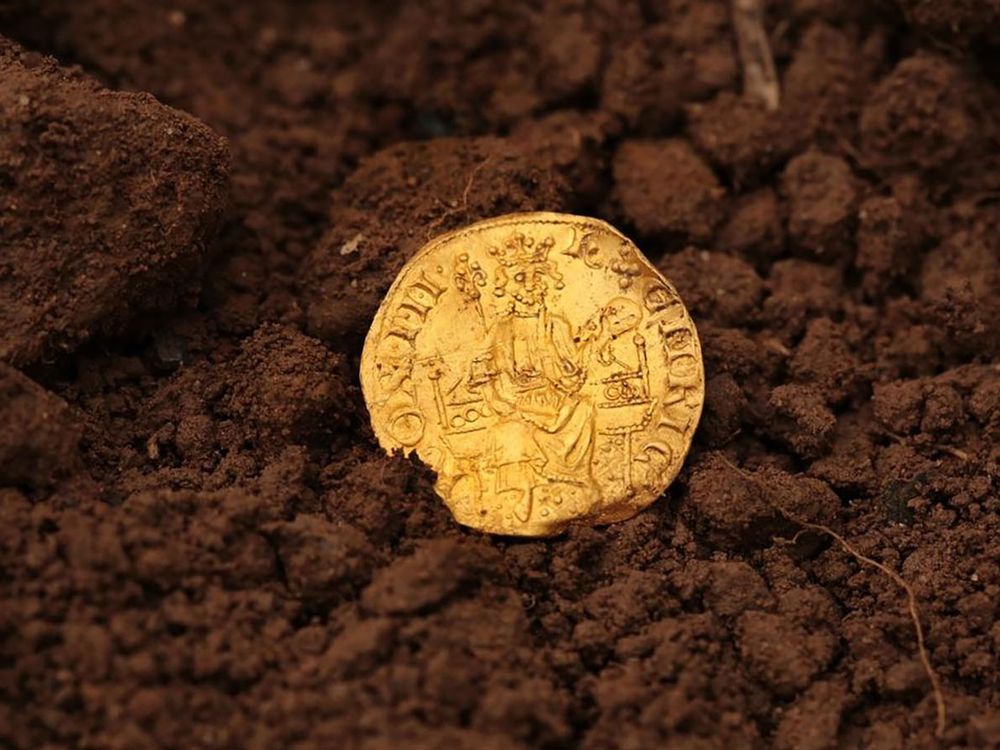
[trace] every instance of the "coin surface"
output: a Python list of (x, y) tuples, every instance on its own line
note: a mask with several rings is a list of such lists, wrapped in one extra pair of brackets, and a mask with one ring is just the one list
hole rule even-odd
[(415, 454), (437, 472), (436, 489), (459, 523), (491, 533), (532, 536), (552, 535), (572, 524), (602, 524), (628, 518), (657, 499), (679, 472), (699, 419), (704, 397), (704, 370), (696, 328), (675, 289), (626, 237), (602, 220), (551, 212), (502, 215), (432, 239), (406, 264), (385, 297), (368, 334), (361, 359), (361, 383), (376, 436), (384, 450)]

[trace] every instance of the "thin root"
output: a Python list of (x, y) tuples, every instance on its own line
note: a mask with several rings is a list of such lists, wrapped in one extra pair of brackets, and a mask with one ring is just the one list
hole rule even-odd
[[(436, 218), (427, 228), (427, 234), (428, 238), (432, 235), (434, 231), (446, 221), (450, 217), (458, 213), (468, 211), (469, 198), (475, 179), (478, 174), (489, 162), (491, 157), (488, 154), (484, 159), (471, 170), (462, 193), (461, 203), (457, 205), (453, 205)], [(438, 202), (445, 206), (444, 202), (438, 199)]]
[(468, 207), (468, 199), (476, 177), (481, 170), (489, 163), (491, 157), (488, 154), (470, 173), (462, 195), (462, 209), (467, 211)]
[(738, 49), (743, 71), (744, 94), (763, 103), (768, 110), (773, 111), (778, 109), (780, 101), (780, 89), (768, 38), (763, 26), (763, 10), (761, 0), (732, 0), (732, 14)]
[[(827, 526), (803, 520), (775, 503), (771, 503), (772, 507), (788, 520), (803, 528), (826, 534), (837, 542), (842, 549), (861, 563), (875, 568), (887, 576), (905, 592), (910, 617), (913, 623), (916, 637), (918, 654), (924, 670), (931, 685), (936, 708), (936, 723), (935, 736), (939, 739), (943, 737), (947, 722), (947, 711), (939, 677), (931, 664), (925, 641), (924, 629), (918, 611), (916, 596), (912, 586), (897, 573), (882, 563), (861, 553), (845, 538)], [(732, 463), (723, 455), (722, 460), (733, 469), (750, 481), (756, 482), (756, 478), (748, 472)], [(801, 531), (795, 535), (796, 540)]]

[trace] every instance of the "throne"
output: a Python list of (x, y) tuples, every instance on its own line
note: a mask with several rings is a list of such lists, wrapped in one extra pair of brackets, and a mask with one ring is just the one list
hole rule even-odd
[[(431, 363), (428, 375), (432, 385), (439, 423), (445, 435), (459, 435), (484, 430), (488, 425), (488, 418), (493, 416), (493, 411), (476, 388), (488, 379), (487, 363), (478, 359), (473, 361), (473, 378), (459, 378), (450, 388), (443, 384), (444, 376), (444, 364), (439, 358)], [(481, 372), (481, 377), (475, 376)]]
[(601, 408), (609, 409), (640, 405), (645, 405), (651, 403), (649, 392), (648, 373), (645, 345), (645, 339), (637, 332), (633, 338), (636, 353), (637, 367), (632, 371), (615, 373), (601, 380), (604, 400), (597, 405)]
[(632, 465), (633, 459), (632, 436), (647, 427), (653, 415), (656, 405), (650, 396), (648, 370), (644, 337), (637, 333), (632, 337), (636, 352), (637, 366), (635, 370), (616, 373), (602, 379), (604, 401), (598, 403), (599, 408), (607, 410), (605, 414), (613, 418), (600, 432), (620, 445), (623, 480), (626, 490), (630, 492), (634, 490)]

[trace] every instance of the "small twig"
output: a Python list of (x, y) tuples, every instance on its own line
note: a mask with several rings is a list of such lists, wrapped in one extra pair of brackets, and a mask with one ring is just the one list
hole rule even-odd
[[(887, 576), (905, 592), (910, 616), (914, 626), (919, 657), (931, 686), (936, 708), (936, 725), (935, 736), (939, 739), (943, 737), (947, 721), (946, 707), (939, 677), (931, 664), (926, 646), (923, 626), (919, 616), (916, 595), (911, 585), (897, 573), (882, 563), (861, 553), (845, 538), (827, 526), (804, 520), (768, 499), (765, 494), (765, 500), (786, 519), (804, 528), (825, 534), (832, 538), (850, 555), (863, 564), (873, 567)], [(720, 456), (721, 460), (749, 481), (756, 482), (756, 477), (734, 464), (726, 456)]]
[(778, 109), (780, 101), (780, 88), (767, 35), (764, 29), (763, 18), (763, 10), (761, 0), (732, 0), (732, 16), (739, 54), (742, 63), (743, 73), (744, 94), (761, 102), (771, 111)]
[(888, 437), (898, 444), (905, 445), (905, 439), (899, 434), (885, 428), (880, 428), (881, 432)]
[(960, 449), (950, 446), (944, 445), (935, 446), (940, 450), (947, 453), (964, 462), (969, 462), (971, 458), (968, 453)]
[(777, 339), (772, 337), (764, 340), (764, 346), (772, 351), (785, 357), (791, 356), (792, 352), (782, 343)]
[[(935, 450), (947, 453), (964, 462), (968, 462), (972, 459), (968, 453), (958, 448), (952, 446), (935, 444), (929, 447)], [(906, 445), (906, 441), (904, 437), (896, 433), (885, 428), (880, 428), (881, 433), (901, 445)]]

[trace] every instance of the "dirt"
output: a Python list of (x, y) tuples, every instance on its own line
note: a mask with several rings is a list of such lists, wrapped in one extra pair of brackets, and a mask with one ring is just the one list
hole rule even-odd
[(0, 358), (20, 365), (73, 350), (94, 332), (108, 334), (139, 314), (174, 308), (179, 295), (198, 296), (187, 280), (199, 277), (198, 268), (226, 197), (227, 158), (225, 141), (192, 116), (160, 106), (149, 94), (112, 93), (81, 74), (59, 70), (53, 60), (21, 53), (8, 42), (0, 40), (0, 129), (5, 135), (0, 148), (0, 181), (6, 198), (0, 231), (5, 239), (4, 272), (0, 280)]
[[(726, 1), (582, 2), (271, 3), (1, 0), (0, 53), (0, 497), (0, 746), (18, 748), (583, 748), (1000, 748), (1000, 306), (996, 3), (863, 3), (778, 0), (767, 4), (767, 25), (783, 90), (776, 113), (745, 99)], [(620, 225), (676, 284), (697, 321), (708, 373), (705, 412), (684, 472), (662, 499), (628, 522), (536, 542), (486, 537), (456, 527), (419, 462), (382, 455), (371, 434), (356, 374), (363, 334), (394, 274), (427, 237), (489, 215), (535, 209), (583, 212)], [(901, 587), (824, 534), (793, 519), (827, 527), (910, 583), (948, 714), (937, 737), (935, 703)]]

